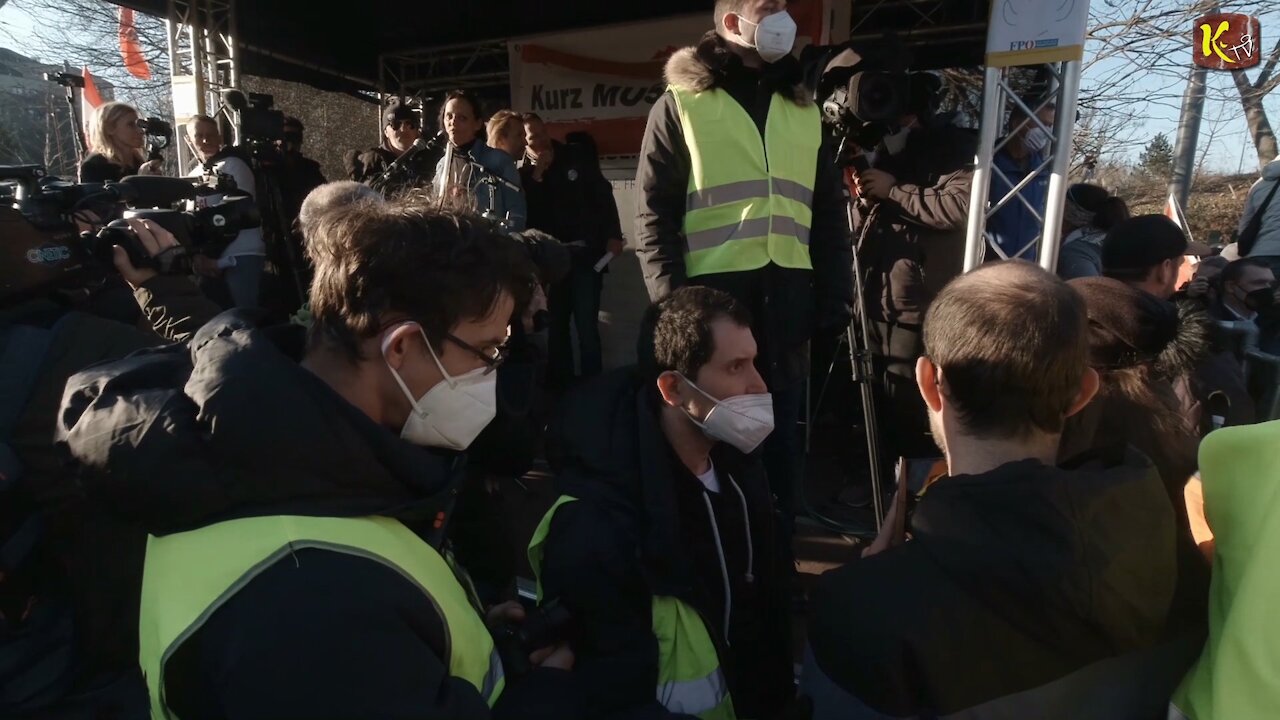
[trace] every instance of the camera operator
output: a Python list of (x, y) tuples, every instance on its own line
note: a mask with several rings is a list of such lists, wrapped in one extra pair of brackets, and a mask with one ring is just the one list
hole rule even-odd
[(510, 230), (519, 231), (525, 229), (527, 214), (526, 201), (514, 157), (487, 144), (482, 136), (485, 126), (482, 120), (479, 100), (466, 90), (448, 92), (441, 110), (440, 125), (447, 133), (450, 149), (439, 162), (436, 173), (436, 189), (440, 196), (482, 215), (491, 214), (504, 221)]
[(761, 348), (755, 364), (772, 390), (777, 428), (764, 447), (769, 479), (787, 524), (782, 537), (789, 537), (796, 481), (802, 450), (798, 427), (809, 368), (808, 343), (812, 336), (847, 328), (852, 302), (851, 254), (843, 188), (834, 155), (823, 141), (820, 113), (802, 84), (800, 64), (790, 55), (797, 29), (782, 0), (718, 0), (714, 14), (715, 27), (696, 46), (679, 50), (667, 63), (665, 72), (670, 88), (654, 105), (646, 127), (637, 179), (640, 195), (635, 236), (650, 298), (655, 301), (685, 285), (703, 285), (725, 291), (747, 307), (754, 320), (752, 331)]
[[(83, 467), (82, 482), (106, 507), (149, 533), (141, 595), (141, 658), (156, 713), (206, 717), (210, 708), (247, 708), (271, 717), (577, 717), (571, 653), (563, 644), (532, 652), (533, 671), (521, 679), (503, 676), (488, 629), (468, 595), (461, 569), (449, 566), (439, 536), (463, 469), (461, 454), (494, 415), (494, 370), (504, 362), (508, 320), (528, 298), (531, 268), (519, 247), (474, 219), (406, 205), (367, 202), (322, 217), (307, 241), (316, 274), (312, 295), (313, 323), (304, 342), (296, 325), (273, 332), (255, 327), (244, 312), (225, 313), (203, 328), (189, 344), (133, 357), (80, 374), (69, 382), (60, 437)], [(501, 605), (492, 615), (518, 620), (520, 612)], [(137, 422), (150, 429), (142, 434), (125, 430)]]
[(937, 292), (962, 270), (976, 139), (967, 131), (933, 121), (940, 82), (931, 74), (913, 73), (905, 114), (897, 121), (898, 131), (885, 137), (876, 150), (872, 169), (854, 174), (853, 192), (866, 201), (856, 205), (856, 225), (867, 234), (859, 250), (863, 266), (869, 269), (865, 300), (878, 348), (886, 402), (878, 404), (886, 420), (879, 425), (890, 430), (882, 434), (890, 456), (931, 457), (937, 453), (929, 437), (924, 404), (915, 388), (914, 367), (922, 346), (921, 328), (925, 313)]
[(124, 177), (132, 175), (163, 175), (163, 160), (146, 160), (144, 127), (146, 122), (133, 107), (121, 102), (106, 102), (96, 109), (89, 124), (89, 146), (93, 150), (83, 161), (80, 168), (80, 182), (95, 182), (118, 181)]
[(384, 112), (384, 137), (381, 145), (361, 153), (352, 152), (347, 155), (347, 169), (352, 180), (367, 183), (377, 178), (421, 137), (421, 123), (418, 116), (410, 106), (393, 103)]
[[(221, 250), (218, 258), (198, 255), (194, 258), (193, 267), (199, 275), (212, 280), (222, 280), (221, 284), (212, 286), (220, 290), (224, 288), (228, 296), (222, 304), (242, 308), (255, 308), (259, 306), (259, 295), (266, 254), (266, 247), (261, 228), (248, 228), (241, 231), (231, 243)], [(256, 196), (256, 183), (251, 166), (233, 148), (224, 147), (222, 134), (217, 121), (207, 116), (197, 116), (187, 125), (189, 141), (200, 163), (189, 175), (197, 177), (213, 173), (230, 176), (234, 180), (236, 188), (252, 197)], [(204, 196), (204, 202), (216, 202), (217, 198)], [(215, 298), (223, 293), (216, 291), (211, 293)]]

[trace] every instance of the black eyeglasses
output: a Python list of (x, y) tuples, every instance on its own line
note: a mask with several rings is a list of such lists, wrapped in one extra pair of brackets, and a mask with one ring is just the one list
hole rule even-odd
[(459, 347), (480, 359), (486, 364), (484, 375), (490, 374), (504, 363), (510, 352), (510, 347), (507, 343), (497, 346), (486, 352), (478, 349), (450, 333), (446, 333), (445, 338)]

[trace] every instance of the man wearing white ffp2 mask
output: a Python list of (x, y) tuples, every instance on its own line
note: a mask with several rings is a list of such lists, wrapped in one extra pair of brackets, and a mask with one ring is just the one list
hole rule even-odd
[[(536, 649), (527, 661), (538, 666), (518, 679), (507, 678), (487, 621), (519, 621), (506, 606), (487, 617), (464, 570), (442, 547), (447, 519), (467, 469), (452, 450), (467, 448), (493, 415), (495, 370), (503, 358), (508, 324), (528, 300), (534, 272), (526, 250), (478, 217), (435, 210), (411, 201), (352, 202), (312, 217), (305, 233), (316, 276), (310, 292), (311, 323), (303, 348), (294, 327), (264, 331), (246, 314), (223, 314), (204, 326), (186, 349), (146, 366), (147, 385), (114, 382), (104, 401), (137, 409), (133, 415), (67, 410), (68, 432), (100, 438), (70, 449), (79, 460), (109, 447), (151, 467), (167, 467), (174, 447), (216, 446), (218, 451), (187, 459), (204, 483), (164, 482), (164, 500), (192, 511), (182, 533), (148, 539), (139, 595), (137, 660), (146, 670), (151, 705), (158, 714), (188, 716), (187, 708), (263, 706), (258, 677), (278, 678), (267, 715), (300, 718), (420, 716), (450, 718), (528, 717), (531, 706), (555, 718), (581, 718), (571, 650), (562, 642)], [(132, 443), (122, 423), (164, 427), (162, 443)], [(115, 366), (96, 366), (99, 377), (134, 377), (133, 358)], [(406, 671), (386, 676), (388, 663)], [(451, 639), (443, 651), (437, 637)]]
[(726, 28), (730, 29), (729, 40), (744, 47), (756, 50), (762, 60), (767, 63), (773, 63), (789, 54), (794, 46), (797, 30), (796, 22), (786, 10), (782, 9), (767, 15), (754, 22), (738, 12), (726, 17)]
[[(724, 292), (693, 285), (679, 289), (650, 308), (643, 326), (639, 368), (600, 375), (565, 400), (549, 443), (558, 449), (557, 500), (536, 531), (528, 551), (543, 599), (555, 598), (574, 613), (582, 636), (592, 638), (591, 650), (582, 654), (575, 669), (593, 678), (587, 693), (589, 715), (690, 715), (704, 718), (781, 717), (794, 692), (789, 656), (789, 561), (779, 546), (770, 491), (758, 448), (773, 429), (773, 399), (755, 366), (757, 349), (746, 308)], [(659, 678), (656, 688), (635, 682), (637, 677)], [(627, 666), (625, 675), (610, 670)]]

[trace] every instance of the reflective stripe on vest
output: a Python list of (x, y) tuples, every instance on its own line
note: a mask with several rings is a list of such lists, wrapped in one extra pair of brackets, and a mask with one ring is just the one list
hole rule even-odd
[(802, 107), (778, 94), (773, 94), (763, 140), (751, 116), (726, 92), (718, 89), (696, 93), (671, 86), (691, 162), (683, 229), (687, 244), (686, 269), (689, 276), (755, 270), (771, 262), (786, 268), (813, 269), (808, 250), (821, 124), (818, 108), (811, 103)]
[(270, 516), (234, 520), (179, 534), (148, 538), (139, 617), (140, 661), (149, 689), (153, 719), (175, 719), (165, 700), (165, 665), (180, 645), (197, 631), (220, 606), (275, 562), (300, 549), (315, 548), (367, 558), (391, 568), (416, 585), (436, 608), (445, 626), (449, 673), (472, 684), (492, 706), (504, 687), (503, 670), (488, 629), (453, 572), (438, 552), (398, 521), (383, 517), (349, 518)]
[[(656, 698), (669, 712), (696, 716), (704, 720), (735, 720), (736, 716), (716, 648), (701, 617), (693, 608), (677, 598), (666, 596), (654, 596), (652, 603), (653, 632), (658, 642), (658, 684), (656, 690)], [(539, 603), (544, 599), (540, 577), (546, 542), (554, 515), (560, 507), (577, 499), (563, 494), (545, 514), (536, 529), (528, 549), (529, 561), (535, 577)]]

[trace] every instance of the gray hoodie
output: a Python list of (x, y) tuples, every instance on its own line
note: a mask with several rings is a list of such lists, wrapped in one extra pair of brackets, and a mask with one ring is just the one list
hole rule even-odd
[[(1265, 210), (1256, 243), (1250, 255), (1254, 257), (1271, 256), (1280, 256), (1280, 191)], [(1280, 178), (1280, 159), (1276, 159), (1264, 166), (1261, 177), (1251, 188), (1243, 210), (1238, 229), (1241, 233), (1257, 211)]]

